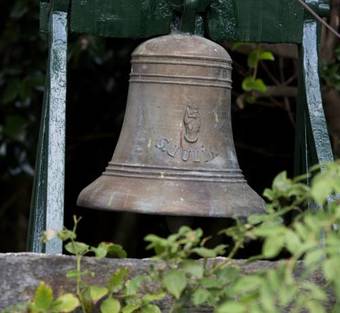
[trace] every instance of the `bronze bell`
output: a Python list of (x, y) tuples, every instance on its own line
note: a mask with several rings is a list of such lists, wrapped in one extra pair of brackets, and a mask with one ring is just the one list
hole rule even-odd
[(126, 113), (120, 137), (111, 161), (103, 174), (80, 193), (77, 205), (91, 208), (156, 214), (217, 217), (244, 217), (263, 210), (264, 202), (247, 184), (239, 167), (233, 142), (230, 113), (231, 95), (231, 58), (224, 48), (213, 42), (202, 37), (183, 34), (173, 34), (146, 41), (135, 50), (132, 56), (132, 65)]

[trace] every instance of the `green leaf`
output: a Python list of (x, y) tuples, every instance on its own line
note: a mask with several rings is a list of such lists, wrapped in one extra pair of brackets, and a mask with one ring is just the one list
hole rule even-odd
[(128, 304), (124, 307), (122, 308), (121, 313), (131, 313), (136, 311), (143, 305), (140, 303), (130, 303)]
[(202, 278), (203, 276), (204, 271), (204, 267), (202, 263), (197, 262), (199, 261), (194, 261), (186, 260), (188, 261), (183, 261), (181, 265), (181, 269), (186, 273), (196, 278)]
[(292, 183), (291, 179), (288, 179), (287, 176), (287, 172), (285, 171), (277, 175), (274, 179), (272, 186), (275, 191), (287, 192), (292, 185)]
[(119, 312), (121, 308), (120, 302), (116, 299), (112, 298), (108, 298), (104, 300), (100, 306), (100, 312), (103, 313), (119, 313)]
[(155, 301), (159, 301), (163, 299), (166, 295), (166, 293), (164, 292), (160, 292), (158, 293), (148, 294), (144, 295), (143, 299), (143, 303), (146, 304), (148, 304)]
[(332, 181), (326, 177), (322, 177), (324, 176), (322, 175), (315, 177), (311, 188), (311, 193), (314, 199), (319, 205), (323, 205), (327, 200), (330, 195), (332, 194), (333, 190), (333, 188)]
[(300, 239), (296, 233), (291, 230), (287, 230), (285, 235), (286, 247), (290, 253), (294, 254), (299, 252), (298, 251), (301, 249), (302, 244)]
[(90, 286), (89, 288), (89, 292), (91, 300), (95, 303), (101, 299), (108, 294), (108, 289), (104, 287), (96, 286)]
[(325, 301), (328, 299), (327, 294), (321, 287), (311, 282), (306, 281), (302, 283), (302, 288), (307, 291), (307, 292), (313, 300), (324, 301)]
[(120, 258), (125, 258), (127, 257), (127, 253), (126, 252), (121, 245), (116, 244), (112, 243), (110, 243), (108, 247), (108, 256), (114, 256)]
[(200, 286), (208, 289), (215, 288), (220, 288), (221, 286), (221, 282), (218, 280), (211, 278), (204, 278), (200, 280)]
[(247, 220), (249, 224), (254, 225), (259, 224), (265, 220), (265, 219), (269, 217), (268, 216), (264, 214), (252, 214), (254, 215), (250, 215)]
[(262, 284), (260, 291), (260, 300), (262, 305), (267, 312), (276, 312), (275, 307), (275, 301), (274, 303), (275, 295), (275, 290), (273, 290), (266, 284)]
[(57, 298), (56, 300), (53, 304), (53, 311), (56, 312), (65, 312), (65, 313), (74, 311), (80, 304), (80, 303), (77, 297), (72, 294), (68, 293), (69, 294), (65, 294)]
[(325, 253), (324, 249), (314, 249), (316, 250), (308, 251), (304, 257), (304, 261), (306, 265), (306, 266), (310, 267), (314, 265), (319, 265), (321, 260), (324, 258), (325, 258)]
[(80, 242), (74, 241), (75, 242), (70, 242), (67, 244), (65, 246), (66, 251), (74, 255), (82, 255), (86, 254), (89, 250), (89, 245)]
[(229, 301), (224, 303), (217, 308), (216, 313), (243, 313), (247, 312), (246, 307), (245, 305), (240, 303)]
[(152, 304), (148, 304), (148, 305), (143, 306), (140, 311), (142, 312), (140, 313), (162, 313), (160, 309), (157, 305)]
[(275, 59), (273, 54), (271, 53), (273, 52), (261, 50), (260, 48), (257, 48), (248, 55), (248, 66), (251, 68), (255, 68), (257, 67), (259, 62), (262, 61), (274, 61)]
[(105, 246), (101, 244), (100, 243), (98, 247), (91, 247), (91, 251), (95, 254), (95, 257), (99, 259), (104, 258), (107, 256), (108, 250), (106, 244)]
[(139, 275), (126, 282), (126, 295), (131, 296), (136, 295), (142, 284), (146, 279), (146, 276), (142, 275)]
[(93, 272), (87, 271), (80, 272), (76, 270), (71, 270), (66, 273), (66, 277), (70, 279), (72, 279), (85, 276), (88, 275), (92, 275), (93, 277)]
[(274, 61), (275, 59), (275, 58), (272, 52), (268, 51), (261, 51), (259, 54), (259, 60), (263, 60), (266, 61), (264, 60), (270, 61)]
[(251, 68), (255, 68), (257, 67), (260, 60), (259, 59), (259, 50), (257, 49), (255, 50), (250, 53), (249, 52), (248, 59), (248, 66)]
[(154, 249), (157, 256), (163, 253), (165, 249), (168, 245), (168, 241), (165, 239), (155, 235), (151, 234), (149, 235), (147, 235), (144, 240), (150, 243), (149, 244), (146, 248), (148, 250)]
[(263, 255), (267, 258), (272, 258), (278, 255), (282, 249), (284, 245), (284, 238), (283, 236), (280, 236), (276, 237), (268, 237), (265, 241), (263, 248)]
[(170, 271), (165, 273), (162, 281), (163, 285), (169, 293), (173, 295), (176, 299), (179, 299), (182, 293), (186, 287), (187, 285), (187, 281), (186, 277), (185, 272), (178, 270), (172, 270)]
[(259, 93), (264, 93), (267, 91), (267, 87), (263, 81), (262, 79), (257, 79), (253, 77), (249, 76), (244, 79), (242, 83), (242, 89), (247, 92), (254, 91), (261, 92)]
[(327, 280), (332, 281), (338, 279), (340, 273), (339, 266), (340, 259), (339, 257), (337, 258), (331, 258), (325, 261), (322, 266), (324, 275)]
[(280, 225), (281, 221), (272, 221), (261, 224), (253, 230), (254, 235), (265, 238), (268, 237), (274, 238), (277, 237), (281, 237), (282, 243), (284, 240), (284, 236), (283, 236), (286, 229)]
[(212, 250), (215, 252), (216, 256), (220, 256), (224, 255), (226, 251), (227, 245), (226, 245), (220, 244), (222, 245), (218, 245)]
[(229, 266), (222, 267), (215, 271), (216, 279), (217, 282), (218, 280), (218, 283), (224, 285), (228, 283), (232, 282), (239, 278), (240, 274), (240, 270), (236, 267), (228, 265)]
[(194, 248), (192, 251), (198, 255), (204, 258), (213, 258), (217, 256), (215, 251), (213, 249), (209, 249), (202, 247), (198, 248)]
[(236, 283), (232, 288), (232, 290), (235, 294), (244, 293), (256, 290), (261, 286), (264, 281), (264, 279), (259, 276), (255, 275), (250, 275), (248, 276), (242, 276)]
[(90, 249), (96, 254), (94, 255), (98, 258), (103, 258), (107, 256), (112, 256), (120, 258), (126, 258), (127, 256), (127, 254), (125, 250), (118, 244), (110, 243), (103, 242), (99, 244), (97, 248), (93, 247)]
[(310, 313), (325, 313), (326, 311), (324, 305), (318, 302), (314, 301), (307, 301), (306, 306), (308, 309)]
[(108, 288), (110, 292), (117, 292), (121, 290), (123, 288), (125, 280), (127, 279), (129, 271), (128, 268), (119, 268), (111, 277), (108, 283)]
[(203, 304), (208, 300), (210, 296), (210, 292), (207, 290), (203, 288), (197, 288), (192, 295), (192, 299), (191, 297), (192, 302), (195, 306), (199, 306)]
[(53, 292), (51, 288), (43, 282), (41, 282), (35, 292), (35, 293), (33, 301), (34, 304), (36, 309), (44, 311), (49, 309), (53, 301)]
[(297, 291), (295, 286), (291, 286), (291, 285), (288, 287), (280, 288), (280, 292), (278, 294), (279, 301), (280, 305), (285, 306), (287, 305), (295, 298), (298, 291)]
[(263, 193), (263, 196), (268, 199), (268, 200), (273, 201), (273, 200), (275, 196), (275, 195), (274, 191), (268, 188), (266, 188)]
[(76, 238), (76, 234), (74, 232), (67, 229), (65, 229), (63, 230), (58, 232), (57, 236), (59, 236), (57, 237), (63, 241), (70, 240), (75, 240)]

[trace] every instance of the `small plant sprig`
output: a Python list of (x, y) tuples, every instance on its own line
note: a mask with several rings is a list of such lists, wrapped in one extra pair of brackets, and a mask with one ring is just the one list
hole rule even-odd
[[(144, 239), (150, 244), (146, 247), (155, 251), (155, 259), (162, 260), (167, 262), (167, 267), (161, 271), (154, 271), (153, 275), (160, 284), (159, 288), (174, 298), (174, 303), (169, 312), (185, 312), (187, 307), (190, 303), (196, 306), (215, 302), (218, 295), (213, 293), (213, 289), (218, 285), (221, 287), (226, 285), (227, 281), (222, 281), (223, 268), (212, 267), (208, 262), (208, 258), (214, 258), (220, 255), (224, 255), (226, 246), (224, 245), (219, 245), (212, 249), (204, 247), (205, 243), (210, 238), (203, 238), (203, 231), (200, 229), (194, 230), (183, 225), (176, 234), (171, 235), (167, 238), (162, 238), (155, 235), (149, 235)], [(200, 261), (193, 260), (191, 256), (198, 256), (202, 258)], [(234, 270), (229, 268), (229, 274)]]
[[(96, 248), (82, 242), (77, 241), (77, 231), (78, 225), (81, 219), (74, 216), (74, 226), (72, 230), (64, 229), (56, 234), (58, 238), (64, 242), (64, 247), (66, 251), (75, 256), (76, 260), (76, 269), (66, 272), (66, 277), (76, 281), (76, 294), (83, 312), (84, 313), (92, 312), (95, 304), (109, 294), (109, 288), (100, 286), (87, 284), (84, 279), (88, 276), (94, 277), (94, 273), (86, 270), (84, 272), (81, 268), (81, 261), (84, 256), (90, 254), (94, 254), (97, 259), (101, 259), (107, 256), (113, 256), (123, 258), (127, 256), (123, 248), (119, 245), (112, 243), (101, 242)], [(109, 306), (113, 308), (118, 306), (118, 303), (109, 297), (102, 304), (103, 311)], [(45, 239), (51, 239), (47, 232)]]
[[(249, 74), (243, 79), (242, 84), (242, 88), (245, 93), (242, 97), (243, 100), (249, 103), (254, 103), (257, 97), (257, 94), (264, 94), (267, 90), (267, 86), (264, 81), (260, 78), (258, 78), (258, 74), (260, 63), (264, 61), (274, 61), (275, 57), (271, 51), (265, 50), (259, 45), (257, 44), (254, 50), (251, 51), (248, 56), (247, 62), (249, 69)], [(244, 43), (236, 43), (233, 47), (234, 50), (238, 49)], [(239, 101), (239, 103), (243, 108), (244, 104)]]
[(80, 303), (77, 297), (71, 293), (67, 293), (60, 296), (56, 299), (53, 298), (53, 292), (51, 288), (42, 281), (37, 289), (36, 288), (35, 295), (33, 301), (29, 305), (29, 311), (32, 313), (45, 313), (49, 312), (54, 313), (73, 312), (78, 306), (79, 308)]
[[(217, 313), (238, 312), (242, 313), (277, 312), (286, 312), (289, 305), (291, 312), (301, 312), (322, 313), (326, 312), (326, 303), (330, 309), (330, 302), (325, 287), (326, 285), (329, 292), (334, 292), (336, 299), (340, 299), (340, 283), (337, 278), (340, 273), (339, 269), (340, 255), (340, 236), (339, 229), (335, 226), (340, 223), (340, 203), (337, 197), (340, 193), (340, 162), (335, 162), (324, 166), (323, 171), (315, 176), (311, 188), (301, 181), (306, 177), (300, 177), (296, 179), (288, 179), (286, 173), (279, 174), (274, 181), (271, 189), (267, 189), (264, 194), (269, 201), (265, 214), (249, 216), (247, 223), (230, 228), (224, 232), (234, 238), (235, 242), (241, 245), (248, 239), (259, 239), (263, 241), (262, 253), (251, 261), (258, 259), (276, 259), (283, 250), (290, 255), (275, 268), (271, 268), (259, 273), (248, 275), (242, 275), (231, 289), (228, 296), (233, 296), (216, 308)], [(326, 282), (323, 287), (311, 281), (311, 276), (317, 271), (324, 276)], [(297, 213), (292, 222), (287, 223), (283, 217), (290, 212)], [(313, 204), (318, 206), (318, 210), (301, 210)], [(335, 304), (332, 312), (339, 312), (339, 304)], [(296, 271), (300, 272), (298, 277)]]
[[(112, 243), (102, 242), (96, 247), (77, 241), (77, 228), (81, 218), (74, 217), (74, 226), (72, 230), (64, 229), (55, 235), (64, 242), (65, 250), (76, 257), (76, 269), (66, 272), (66, 277), (76, 281), (76, 292), (73, 298), (78, 300), (77, 304), (81, 307), (83, 313), (92, 313), (99, 304), (100, 313), (130, 313), (134, 312), (143, 313), (161, 313), (160, 309), (154, 302), (163, 299), (166, 293), (147, 289), (143, 288), (146, 282), (150, 282), (150, 275), (138, 275), (129, 279), (129, 269), (124, 267), (120, 268), (113, 273), (104, 286), (87, 284), (86, 277), (93, 278), (96, 274), (87, 270), (82, 270), (81, 265), (81, 261), (84, 256), (92, 253), (98, 260), (109, 256), (114, 257), (125, 258), (127, 255), (124, 249), (119, 245)], [(45, 239), (50, 240), (53, 236), (53, 232), (47, 232)], [(60, 313), (49, 310), (40, 313)]]

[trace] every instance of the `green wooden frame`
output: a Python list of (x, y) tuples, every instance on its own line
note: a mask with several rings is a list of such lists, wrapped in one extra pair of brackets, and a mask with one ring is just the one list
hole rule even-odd
[[(183, 23), (181, 28), (194, 33), (199, 22), (205, 21), (205, 35), (216, 41), (282, 43), (296, 43), (299, 47), (300, 70), (299, 75), (299, 93), (297, 111), (296, 154), (296, 173), (305, 173), (312, 164), (330, 162), (333, 158), (321, 97), (318, 64), (318, 24), (303, 8), (296, 0), (121, 0), (41, 0), (40, 25), (41, 31), (48, 33), (49, 45), (48, 70), (42, 116), (34, 186), (31, 209), (29, 239), (29, 249), (35, 252), (62, 253), (61, 241), (55, 239), (44, 246), (40, 239), (44, 229), (62, 229), (64, 212), (65, 138), (66, 82), (67, 60), (67, 32), (86, 33), (99, 36), (127, 38), (147, 38), (169, 33), (176, 14), (181, 14)], [(327, 12), (328, 5), (326, 0), (306, 0), (304, 1), (320, 14)]]

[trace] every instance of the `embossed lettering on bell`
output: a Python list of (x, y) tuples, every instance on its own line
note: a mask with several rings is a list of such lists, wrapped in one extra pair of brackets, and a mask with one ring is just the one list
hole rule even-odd
[(222, 217), (239, 217), (262, 211), (265, 203), (247, 184), (239, 167), (235, 151), (231, 127), (230, 107), (231, 103), (231, 58), (224, 48), (202, 37), (180, 34), (172, 34), (147, 41), (138, 47), (132, 55), (132, 65), (127, 106), (122, 131), (111, 161), (102, 175), (82, 191), (78, 199), (78, 205), (91, 208), (156, 214)]

